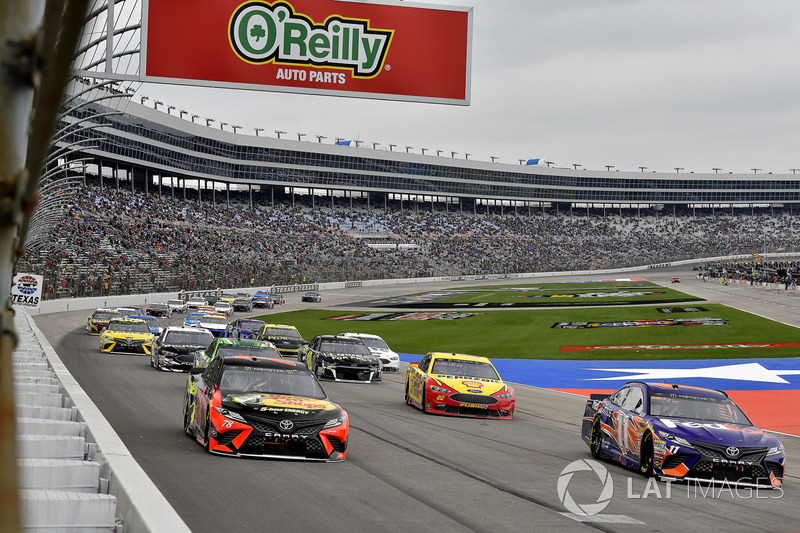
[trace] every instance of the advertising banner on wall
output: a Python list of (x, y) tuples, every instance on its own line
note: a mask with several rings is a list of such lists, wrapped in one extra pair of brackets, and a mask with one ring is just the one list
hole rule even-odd
[(43, 279), (41, 275), (19, 273), (13, 277), (11, 293), (12, 304), (18, 306), (27, 308), (40, 309), (42, 297)]
[(232, 0), (144, 0), (141, 63), (142, 81), (192, 85), (463, 105), (470, 105), (472, 8), (396, 2), (364, 2), (348, 0), (290, 0), (286, 1)]

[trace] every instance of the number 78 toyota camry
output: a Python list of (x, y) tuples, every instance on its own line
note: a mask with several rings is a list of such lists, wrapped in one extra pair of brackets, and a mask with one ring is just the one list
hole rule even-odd
[(639, 471), (642, 475), (681, 480), (723, 483), (754, 487), (780, 487), (784, 474), (785, 459), (784, 450), (778, 439), (755, 427), (741, 409), (722, 391), (672, 384), (629, 382), (611, 395), (593, 394), (586, 404), (582, 427), (582, 438), (589, 445), (592, 456), (607, 458)]
[(477, 418), (512, 419), (515, 407), (515, 394), (513, 389), (503, 382), (497, 371), (488, 358), (477, 356), (449, 353), (428, 353), (420, 362), (409, 364), (406, 375), (405, 398), (406, 402), (428, 413), (445, 414)]

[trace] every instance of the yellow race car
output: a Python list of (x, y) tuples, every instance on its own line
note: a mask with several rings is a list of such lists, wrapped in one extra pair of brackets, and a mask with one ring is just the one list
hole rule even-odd
[(252, 334), (252, 339), (272, 342), (277, 350), (284, 356), (298, 356), (302, 347), (308, 344), (308, 343), (294, 326), (282, 324), (264, 324), (260, 329)]
[(512, 419), (515, 407), (515, 394), (513, 389), (503, 382), (497, 371), (488, 358), (479, 356), (461, 354), (432, 352), (427, 354), (419, 363), (410, 363), (407, 370), (405, 382), (405, 402), (428, 413), (445, 414), (467, 417), (482, 418)]
[(130, 353), (148, 355), (151, 353), (152, 345), (154, 341), (154, 337), (148, 325), (143, 320), (135, 319), (114, 318), (110, 320), (107, 326), (102, 331), (100, 335), (100, 351), (108, 353)]

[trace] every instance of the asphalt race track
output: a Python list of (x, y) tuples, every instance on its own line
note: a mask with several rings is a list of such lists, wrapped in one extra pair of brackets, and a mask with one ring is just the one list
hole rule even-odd
[[(208, 454), (182, 431), (182, 396), (187, 376), (154, 371), (147, 357), (99, 353), (99, 338), (85, 334), (86, 311), (36, 316), (35, 320), (70, 371), (107, 418), (135, 458), (186, 523), (194, 532), (247, 531), (335, 532), (429, 531), (444, 532), (611, 531), (797, 531), (800, 526), (800, 477), (795, 469), (800, 462), (800, 438), (782, 436), (788, 459), (783, 490), (770, 491), (721, 486), (715, 489), (650, 481), (619, 466), (603, 463), (613, 483), (613, 495), (598, 515), (571, 518), (562, 500), (583, 505), (597, 503), (605, 486), (594, 472), (586, 469), (563, 477), (559, 494), (560, 473), (574, 461), (591, 459), (588, 448), (579, 437), (585, 397), (517, 385), (517, 411), (513, 421), (476, 420), (427, 415), (403, 403), (404, 366), (398, 375), (386, 375), (381, 385), (323, 383), (330, 397), (349, 412), (351, 429), (347, 461), (337, 464), (268, 460), (235, 459)], [(667, 284), (673, 275), (682, 276), (680, 290), (786, 322), (800, 319), (800, 295), (769, 293), (746, 287), (725, 287), (695, 280), (688, 267), (636, 272), (650, 281)], [(301, 304), (299, 295), (287, 295), (287, 303), (275, 311), (334, 306), (457, 285), (451, 284), (375, 287), (323, 292), (323, 304)], [(182, 323), (183, 315), (174, 315), (172, 324)], [(525, 281), (561, 281), (561, 277)]]

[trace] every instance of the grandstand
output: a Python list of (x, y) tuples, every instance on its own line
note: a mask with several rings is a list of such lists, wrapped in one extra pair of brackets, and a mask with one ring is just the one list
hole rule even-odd
[(81, 94), (63, 116), (57, 148), (69, 149), (69, 161), (61, 161), (62, 181), (70, 183), (70, 199), (57, 219), (30, 235), (18, 270), (45, 275), (46, 298), (54, 298), (354, 280), (613, 268), (731, 254), (774, 251), (791, 245), (798, 228), (792, 213), (800, 199), (800, 177), (790, 175), (676, 174), (611, 172), (500, 164), (239, 134), (205, 126), (137, 103), (108, 89), (75, 82), (70, 91)]

